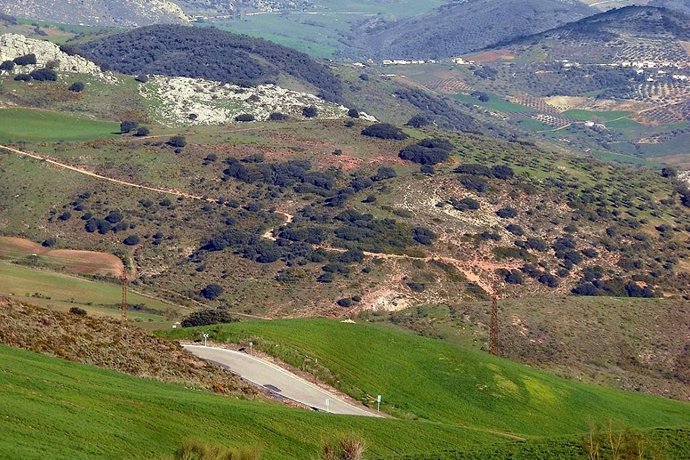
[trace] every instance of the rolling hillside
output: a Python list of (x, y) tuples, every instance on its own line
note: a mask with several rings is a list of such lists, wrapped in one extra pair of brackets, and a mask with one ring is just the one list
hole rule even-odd
[(69, 24), (104, 25), (108, 26), (129, 27), (161, 23), (188, 23), (188, 18), (176, 2), (169, 0), (99, 0), (87, 2), (71, 0), (29, 0), (18, 2), (9, 0), (0, 0), (0, 12), (24, 18)]
[(65, 459), (85, 456), (93, 457), (159, 458), (173, 455), (185, 440), (192, 438), (214, 445), (238, 448), (257, 446), (266, 459), (287, 460), (317, 456), (323, 440), (343, 434), (355, 433), (366, 440), (371, 458), (378, 459), (442, 452), (449, 446), (468, 449), (487, 443), (501, 445), (511, 442), (510, 438), (485, 431), (440, 424), (397, 420), (384, 420), (362, 417), (339, 417), (287, 408), (275, 403), (239, 400), (188, 389), (181, 385), (166, 384), (52, 358), (0, 345), (0, 426), (5, 434), (0, 440), (3, 454), (11, 458), (39, 459), (47, 457)]
[(315, 374), (365, 404), (373, 405), (377, 394), (383, 394), (382, 410), (400, 418), (433, 421), (463, 426), (495, 430), (521, 436), (563, 436), (586, 432), (589, 424), (606, 423), (610, 420), (623, 426), (640, 427), (686, 425), (690, 422), (690, 404), (638, 395), (565, 381), (483, 353), (469, 350), (440, 341), (423, 338), (390, 328), (325, 320), (275, 320), (268, 322), (248, 322), (171, 331), (164, 334), (172, 338), (197, 339), (202, 331), (211, 333), (211, 340), (245, 345), (251, 339), (255, 348)]
[(353, 34), (362, 54), (368, 57), (394, 59), (437, 59), (450, 57), (484, 48), (505, 40), (536, 33), (592, 14), (596, 11), (575, 0), (561, 1), (557, 0), (521, 1), (472, 0), (465, 2), (449, 3), (426, 15), (403, 20), (389, 24), (376, 19), (357, 28)]

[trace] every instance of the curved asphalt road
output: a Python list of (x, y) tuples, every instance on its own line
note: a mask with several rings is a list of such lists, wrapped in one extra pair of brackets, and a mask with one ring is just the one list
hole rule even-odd
[[(346, 402), (329, 392), (274, 364), (241, 352), (219, 348), (190, 345), (184, 345), (184, 348), (200, 358), (225, 366), (243, 378), (253, 383), (264, 387), (285, 398), (293, 400), (318, 410), (338, 414), (379, 417), (377, 413), (371, 412)], [(326, 400), (330, 401), (327, 407)]]

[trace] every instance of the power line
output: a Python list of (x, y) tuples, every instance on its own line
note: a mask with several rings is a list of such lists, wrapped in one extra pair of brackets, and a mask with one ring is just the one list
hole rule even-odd
[(490, 326), (489, 349), (490, 353), (494, 355), (499, 355), (499, 337), (498, 314), (498, 299), (496, 285), (494, 284), (492, 296), (492, 302), (491, 315)]
[(128, 305), (127, 301), (128, 280), (126, 268), (123, 268), (120, 279), (122, 284), (121, 301), (121, 311), (122, 319), (125, 323), (127, 320)]

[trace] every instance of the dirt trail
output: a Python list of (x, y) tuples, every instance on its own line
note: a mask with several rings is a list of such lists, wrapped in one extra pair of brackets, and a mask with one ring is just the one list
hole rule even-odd
[(77, 167), (66, 164), (35, 153), (20, 150), (3, 145), (0, 145), (0, 149), (22, 156), (29, 157), (41, 161), (91, 177), (130, 187), (152, 191), (192, 199), (212, 202), (215, 200), (174, 190), (148, 186), (129, 182), (101, 175), (82, 168)]
[[(494, 294), (494, 289), (491, 283), (485, 280), (481, 275), (481, 271), (493, 271), (497, 269), (518, 269), (520, 265), (516, 262), (512, 262), (501, 264), (477, 260), (462, 260), (444, 256), (434, 255), (423, 257), (412, 256), (404, 254), (376, 253), (377, 252), (362, 251), (365, 256), (389, 260), (419, 260), (427, 262), (439, 261), (453, 266), (465, 275), (468, 280), (478, 285), (486, 292), (490, 294)], [(315, 245), (316, 248), (323, 249), (330, 252), (345, 253), (346, 249), (323, 245)], [(261, 237), (275, 242), (278, 239), (273, 235), (276, 229), (273, 228), (266, 231)], [(294, 216), (281, 210), (274, 213), (283, 215), (286, 219), (286, 224), (290, 223), (294, 220)]]

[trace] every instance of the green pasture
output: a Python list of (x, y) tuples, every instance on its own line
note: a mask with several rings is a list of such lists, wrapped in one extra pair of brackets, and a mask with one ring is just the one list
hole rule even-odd
[(256, 347), (295, 366), (314, 369), (343, 391), (371, 405), (377, 394), (383, 394), (383, 410), (397, 417), (433, 421), (494, 430), (518, 435), (551, 436), (571, 435), (586, 431), (590, 424), (614, 420), (627, 426), (644, 428), (690, 424), (690, 404), (567, 381), (485, 353), (460, 347), (446, 342), (419, 337), (393, 328), (360, 324), (346, 324), (330, 320), (311, 319), (262, 322), (246, 322), (220, 326), (170, 331), (166, 333), (171, 338), (196, 339), (202, 331), (210, 333), (213, 340), (222, 342), (245, 343), (252, 339)]
[(86, 119), (55, 112), (31, 109), (17, 108), (5, 108), (0, 110), (0, 142), (11, 143), (26, 141), (44, 141), (48, 142), (71, 141), (81, 141), (109, 137), (115, 137), (119, 129), (119, 123)]
[(261, 401), (248, 401), (186, 389), (181, 385), (165, 384), (0, 346), (0, 428), (3, 433), (0, 442), (3, 458), (41, 459), (110, 458), (162, 458), (172, 455), (187, 438), (230, 447), (260, 446), (265, 459), (278, 460), (317, 458), (321, 441), (343, 433), (355, 433), (367, 440), (370, 459), (395, 455), (440, 452), (451, 446), (475, 447), (485, 444), (499, 445), (510, 440), (498, 434), (435, 423), (320, 414)]

